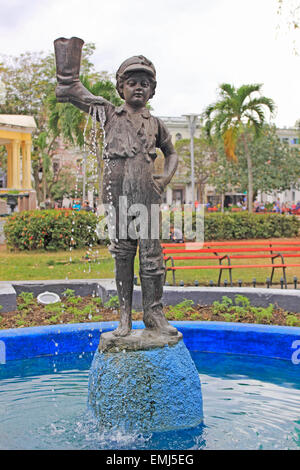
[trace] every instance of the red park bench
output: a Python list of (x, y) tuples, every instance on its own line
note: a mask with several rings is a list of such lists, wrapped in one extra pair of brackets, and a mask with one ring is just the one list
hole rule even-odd
[[(219, 269), (218, 286), (220, 286), (222, 274), (224, 269), (229, 271), (230, 284), (232, 287), (232, 270), (244, 268), (271, 268), (270, 286), (272, 283), (275, 269), (282, 269), (285, 287), (287, 289), (286, 268), (291, 267), (300, 267), (300, 263), (296, 264), (287, 263), (285, 258), (300, 258), (300, 241), (291, 240), (286, 242), (272, 241), (237, 241), (194, 243), (163, 243), (162, 246), (166, 272), (171, 271), (173, 278), (173, 286), (176, 282), (175, 275), (176, 270)], [(218, 261), (218, 264), (214, 265), (201, 264), (197, 265), (176, 265), (176, 261), (182, 261), (180, 260)], [(231, 260), (246, 260), (255, 258), (262, 259), (268, 259), (272, 262), (257, 264), (249, 264), (247, 261), (242, 264), (232, 264)]]

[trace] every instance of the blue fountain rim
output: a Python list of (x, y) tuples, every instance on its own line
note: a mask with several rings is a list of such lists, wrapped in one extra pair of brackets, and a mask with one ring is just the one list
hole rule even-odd
[[(190, 351), (221, 353), (256, 356), (290, 360), (296, 348), (300, 348), (300, 328), (294, 327), (253, 324), (222, 322), (187, 321), (173, 321), (172, 324), (182, 332), (184, 343)], [(68, 324), (23, 328), (0, 330), (0, 358), (5, 356), (5, 361), (25, 359), (34, 357), (49, 356), (60, 354), (90, 352), (96, 351), (101, 333), (115, 329), (119, 322), (98, 322), (96, 323), (88, 323)], [(143, 328), (143, 322), (133, 322), (133, 328)]]

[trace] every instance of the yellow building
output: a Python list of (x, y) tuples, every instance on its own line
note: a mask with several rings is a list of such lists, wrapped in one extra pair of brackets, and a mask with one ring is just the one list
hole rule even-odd
[(36, 204), (36, 197), (35, 192), (32, 188), (31, 173), (31, 153), (32, 141), (31, 137), (33, 132), (36, 128), (35, 120), (32, 116), (18, 115), (2, 115), (0, 117), (0, 144), (5, 146), (7, 153), (7, 167), (6, 188), (1, 188), (1, 193), (8, 193), (18, 191), (19, 196), (18, 201), (19, 210), (30, 209), (34, 208)]

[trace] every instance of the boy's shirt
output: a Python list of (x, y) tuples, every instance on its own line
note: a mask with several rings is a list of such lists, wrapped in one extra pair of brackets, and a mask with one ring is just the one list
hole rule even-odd
[(144, 108), (141, 112), (139, 121), (137, 126), (136, 118), (134, 122), (130, 119), (130, 115), (124, 105), (116, 107), (105, 100), (103, 104), (105, 112), (105, 140), (106, 144), (103, 154), (103, 159), (126, 158), (142, 154), (148, 162), (154, 161), (157, 156), (155, 148), (160, 148), (166, 156), (175, 151), (172, 143), (170, 134), (164, 123), (158, 118), (151, 115), (148, 109)]

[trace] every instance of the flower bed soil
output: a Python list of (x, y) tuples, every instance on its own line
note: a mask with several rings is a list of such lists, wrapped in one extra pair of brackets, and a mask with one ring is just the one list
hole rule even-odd
[[(17, 302), (18, 309), (15, 311), (4, 313), (0, 316), (0, 329), (18, 328), (56, 324), (109, 321), (119, 321), (119, 312), (117, 307), (109, 307), (101, 305), (101, 299), (93, 297), (70, 297), (63, 297), (61, 302), (48, 306), (44, 306), (38, 303), (36, 299), (22, 298), (18, 297)], [(275, 305), (271, 314), (266, 318), (260, 318), (254, 313), (249, 310), (245, 309), (239, 314), (232, 314), (233, 310), (230, 307), (221, 313), (217, 313), (213, 306), (203, 305), (191, 305), (180, 308), (180, 305), (176, 307), (165, 307), (164, 310), (166, 316), (169, 321), (232, 321), (244, 323), (256, 323), (277, 325), (300, 326), (300, 314), (288, 312)], [(142, 320), (143, 315), (142, 312), (133, 312), (132, 316), (133, 320)]]

